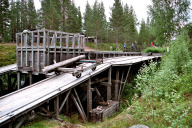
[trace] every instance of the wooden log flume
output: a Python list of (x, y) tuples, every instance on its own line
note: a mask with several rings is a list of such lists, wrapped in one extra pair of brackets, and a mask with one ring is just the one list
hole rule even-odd
[(79, 55), (81, 56), (74, 57), (70, 59), (62, 61), (58, 63), (57, 63), (47, 66), (42, 69), (43, 72), (47, 72), (53, 70), (62, 66), (64, 66), (74, 62), (81, 59), (85, 58), (85, 55)]

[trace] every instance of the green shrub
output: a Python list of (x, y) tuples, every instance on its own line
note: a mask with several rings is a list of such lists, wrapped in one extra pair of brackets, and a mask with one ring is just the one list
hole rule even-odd
[(133, 106), (136, 108), (133, 113), (134, 113), (137, 119), (141, 118), (142, 122), (145, 122), (145, 118), (149, 119), (148, 122), (152, 122), (154, 127), (161, 127), (157, 122), (162, 124), (166, 127), (192, 127), (190, 115), (192, 114), (192, 108), (190, 103), (192, 100), (189, 100), (192, 92), (192, 61), (190, 56), (189, 45), (189, 40), (185, 35), (181, 35), (175, 41), (171, 42), (170, 47), (170, 52), (162, 57), (162, 59), (159, 69), (156, 62), (151, 62), (149, 66), (145, 65), (141, 69), (137, 76), (136, 83), (137, 83), (136, 88), (140, 90), (142, 95), (143, 102), (138, 102), (138, 100), (132, 99), (135, 100)]
[(166, 48), (158, 47), (149, 47), (145, 49), (141, 52), (144, 53), (150, 53), (148, 52), (155, 53), (163, 53), (167, 51), (167, 49)]

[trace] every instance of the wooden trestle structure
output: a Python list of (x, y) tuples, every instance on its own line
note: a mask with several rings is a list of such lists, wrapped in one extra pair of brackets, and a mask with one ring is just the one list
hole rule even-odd
[[(15, 66), (14, 70), (17, 74), (17, 88), (18, 90), (0, 97), (0, 127), (13, 127), (13, 125), (20, 127), (25, 120), (29, 120), (38, 113), (42, 115), (51, 117), (60, 120), (59, 115), (62, 114), (70, 116), (75, 112), (79, 113), (83, 121), (102, 121), (104, 117), (108, 117), (119, 110), (119, 104), (126, 82), (131, 79), (130, 75), (138, 69), (138, 64), (151, 60), (160, 58), (160, 56), (143, 56), (139, 53), (113, 52), (96, 52), (98, 51), (88, 52), (84, 52), (84, 43), (85, 39), (83, 35), (49, 30), (42, 29), (44, 30), (29, 31), (25, 31), (22, 33), (17, 33), (16, 37), (17, 41), (17, 66)], [(102, 60), (102, 63), (98, 64), (95, 70), (81, 70), (82, 75), (79, 79), (66, 72), (67, 71), (71, 71), (74, 65), (80, 62), (76, 63), (76, 58), (81, 55), (85, 59), (93, 59), (97, 61)], [(28, 74), (28, 86), (21, 88), (21, 76)], [(86, 60), (81, 60), (81, 68), (88, 67), (94, 68), (92, 63), (83, 63), (88, 61)], [(72, 63), (68, 63), (69, 59), (73, 60)], [(0, 75), (2, 71), (4, 68), (0, 68)], [(41, 77), (41, 81), (37, 80), (41, 76), (45, 77)], [(9, 68), (9, 72), (14, 69)]]

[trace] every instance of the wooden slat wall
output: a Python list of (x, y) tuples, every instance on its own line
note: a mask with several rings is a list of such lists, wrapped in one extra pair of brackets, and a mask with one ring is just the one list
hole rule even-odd
[[(53, 64), (53, 60), (56, 60), (57, 62), (61, 61), (77, 56), (81, 54), (84, 54), (84, 48), (83, 50), (84, 44), (84, 35), (63, 32), (50, 30), (42, 29), (44, 30), (29, 31), (26, 33), (18, 33), (16, 34), (17, 46), (17, 68), (18, 66), (20, 71), (24, 71), (23, 67), (27, 67), (33, 71), (31, 72), (40, 73), (42, 68), (48, 65)], [(68, 45), (72, 40), (72, 46)], [(57, 46), (57, 43), (59, 43), (59, 46)], [(51, 40), (51, 45), (50, 43)]]

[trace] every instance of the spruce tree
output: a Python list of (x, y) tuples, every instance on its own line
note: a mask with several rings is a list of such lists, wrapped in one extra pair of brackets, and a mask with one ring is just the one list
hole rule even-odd
[(85, 33), (87, 37), (89, 36), (93, 36), (93, 31), (92, 33), (93, 27), (93, 23), (92, 25), (93, 21), (93, 11), (91, 7), (88, 2), (88, 0), (86, 6), (86, 7), (84, 15), (84, 29), (87, 31)]
[(27, 28), (30, 30), (36, 29), (37, 23), (37, 15), (34, 4), (33, 0), (28, 0), (28, 8), (27, 12), (28, 18), (28, 23)]
[(112, 5), (114, 6), (111, 8), (112, 13), (111, 14), (110, 23), (111, 21), (111, 27), (114, 33), (115, 38), (116, 42), (116, 51), (117, 49), (117, 45), (122, 36), (123, 32), (122, 34), (123, 24), (123, 8), (120, 0), (113, 0), (116, 2)]

